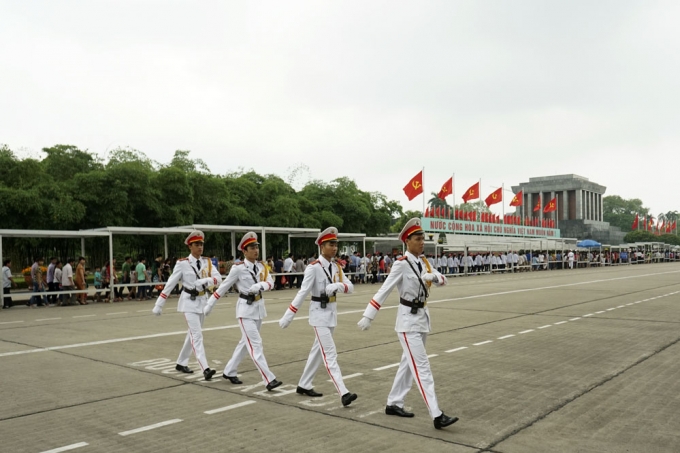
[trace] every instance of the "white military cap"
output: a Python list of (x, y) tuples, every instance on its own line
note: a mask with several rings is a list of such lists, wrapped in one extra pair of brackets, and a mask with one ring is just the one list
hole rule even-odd
[(318, 236), (316, 240), (316, 245), (321, 246), (324, 242), (331, 241), (338, 241), (338, 232), (337, 228), (333, 227), (329, 227), (321, 232)]
[(254, 244), (258, 244), (259, 245), (257, 234), (253, 232), (247, 232), (242, 238), (239, 244), (238, 245), (238, 250), (242, 251), (246, 251), (245, 250), (248, 245)]
[(203, 232), (199, 230), (194, 230), (189, 234), (185, 240), (185, 245), (189, 245), (194, 242), (204, 242), (205, 237)]
[(424, 233), (421, 224), (420, 218), (411, 218), (405, 225), (399, 235), (399, 237), (402, 242), (406, 242), (409, 236), (413, 234), (420, 233)]

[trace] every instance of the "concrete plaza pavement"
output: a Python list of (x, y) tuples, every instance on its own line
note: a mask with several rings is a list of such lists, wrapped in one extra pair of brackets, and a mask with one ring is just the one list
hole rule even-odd
[(428, 452), (677, 452), (680, 446), (680, 263), (452, 278), (448, 286), (433, 289), (429, 304), (434, 326), (427, 343), (440, 408), (461, 421), (443, 430), (435, 430), (416, 386), (409, 393), (405, 406), (416, 414), (409, 420), (383, 414), (401, 350), (394, 328), (398, 294), (394, 291), (369, 330), (361, 333), (355, 325), (378, 285), (357, 285), (354, 294), (338, 296), (339, 325), (334, 333), (340, 364), (348, 388), (360, 397), (348, 407), (343, 408), (325, 369), (319, 367), (314, 389), (325, 394), (322, 398), (301, 397), (294, 392), (313, 340), (305, 304), (288, 330), (279, 329), (278, 321), (295, 294), (293, 289), (266, 293), (268, 317), (261, 328), (266, 356), (273, 373), (285, 384), (269, 393), (248, 356), (238, 370), (244, 385), (234, 385), (219, 377), (241, 335), (234, 317), (234, 295), (222, 299), (205, 323), (204, 339), (209, 362), (218, 372), (213, 381), (205, 382), (194, 359), (189, 365), (197, 372), (188, 376), (173, 369), (186, 332), (183, 317), (175, 311), (177, 300), (170, 298), (161, 317), (151, 316), (152, 301), (34, 309), (18, 307), (0, 312), (0, 452), (105, 452), (226, 451), (326, 452), (409, 450)]

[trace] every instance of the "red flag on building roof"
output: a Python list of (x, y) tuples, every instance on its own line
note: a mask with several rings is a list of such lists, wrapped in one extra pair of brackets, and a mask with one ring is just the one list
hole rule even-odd
[(478, 199), (480, 196), (479, 190), (480, 192), (479, 182), (478, 182), (474, 184), (468, 189), (466, 191), (462, 197), (462, 198), (466, 204), (469, 200)]
[(412, 178), (403, 189), (409, 201), (410, 201), (418, 195), (423, 193), (423, 189), (422, 170), (417, 175)]
[(523, 191), (519, 191), (513, 198), (509, 206), (514, 207), (523, 205)]
[(453, 183), (452, 179), (454, 178), (449, 178), (449, 180), (444, 183), (437, 196), (439, 198), (443, 200), (449, 195), (451, 195), (453, 190)]
[(491, 206), (493, 204), (499, 203), (503, 201), (502, 187), (496, 190), (489, 195), (485, 200), (485, 202), (487, 206)]
[(557, 197), (555, 197), (546, 205), (543, 211), (545, 213), (553, 212), (556, 211), (557, 207)]

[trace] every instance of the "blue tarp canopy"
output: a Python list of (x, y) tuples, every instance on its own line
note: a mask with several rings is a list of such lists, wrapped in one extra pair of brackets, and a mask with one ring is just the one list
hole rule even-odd
[(589, 248), (594, 247), (601, 247), (601, 244), (598, 242), (593, 240), (587, 239), (588, 240), (584, 240), (577, 243), (577, 247)]

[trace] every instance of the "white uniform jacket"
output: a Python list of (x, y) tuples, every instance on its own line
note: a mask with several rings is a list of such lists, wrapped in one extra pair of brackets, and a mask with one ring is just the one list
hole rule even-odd
[[(268, 291), (272, 289), (274, 285), (274, 280), (263, 263), (253, 263), (245, 259), (244, 261), (233, 265), (228, 275), (213, 295), (209, 303), (213, 303), (213, 299), (217, 300), (225, 294), (231, 287), (235, 285), (240, 294), (248, 294), (251, 287), (257, 283), (260, 287), (260, 291)], [(252, 302), (249, 306), (246, 300), (239, 295), (236, 306), (236, 318), (257, 319), (263, 319), (267, 317), (264, 298)]]
[[(396, 285), (400, 296), (399, 297), (409, 301), (419, 298), (423, 300), (423, 289), (417, 275), (419, 261), (422, 267), (421, 276), (428, 272), (435, 274), (436, 280), (431, 282), (438, 286), (447, 285), (447, 279), (434, 268), (428, 269), (424, 258), (418, 258), (409, 252), (406, 252), (405, 256), (395, 262), (389, 275), (382, 287), (370, 302), (363, 315), (370, 319), (374, 319), (382, 305)], [(399, 304), (395, 328), (396, 332), (430, 332), (431, 328), (429, 310), (426, 305), (423, 309), (419, 309), (417, 314), (411, 314), (411, 307)], [(429, 282), (423, 282), (427, 288)], [(406, 260), (410, 262), (413, 267), (413, 270), (409, 264)]]
[[(187, 258), (183, 258), (178, 260), (169, 279), (164, 287), (160, 297), (165, 301), (177, 284), (181, 281), (184, 289), (196, 289), (204, 294), (195, 297), (195, 300), (191, 300), (191, 295), (183, 291), (180, 294), (177, 311), (191, 313), (203, 313), (203, 309), (206, 304), (208, 298), (205, 289), (221, 284), (222, 278), (218, 269), (214, 266), (209, 258), (201, 257), (200, 271), (197, 266), (197, 259), (191, 255)], [(201, 281), (196, 284), (200, 277)]]
[[(340, 272), (336, 263), (329, 263), (322, 255), (319, 259), (309, 264), (305, 270), (301, 287), (296, 296), (288, 308), (294, 313), (296, 313), (310, 291), (312, 296), (317, 297), (325, 293), (326, 286), (331, 283), (341, 283), (342, 288), (336, 293), (352, 293), (354, 288), (352, 282)], [(321, 302), (314, 301), (310, 301), (309, 314), (309, 325), (317, 327), (337, 327), (337, 302), (332, 303), (328, 303), (325, 309), (321, 308)]]

